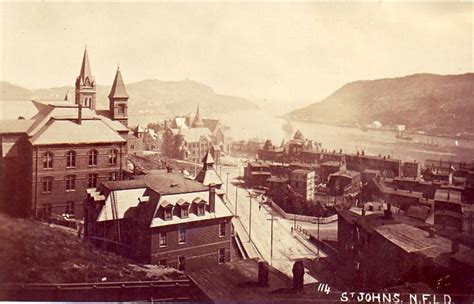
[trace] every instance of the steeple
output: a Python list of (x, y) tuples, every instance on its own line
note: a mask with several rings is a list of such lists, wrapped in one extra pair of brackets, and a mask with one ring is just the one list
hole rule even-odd
[(128, 127), (128, 101), (129, 97), (127, 93), (119, 66), (118, 66), (112, 87), (108, 97), (109, 97), (109, 109), (112, 119), (120, 121), (124, 126)]
[(85, 47), (82, 63), (80, 72), (80, 76), (84, 81), (87, 77), (88, 78), (92, 80), (92, 75), (90, 67), (88, 55), (87, 50), (87, 44)]
[(191, 127), (194, 128), (202, 127), (204, 125), (200, 117), (199, 104), (197, 107), (197, 110), (193, 121)]
[(111, 98), (129, 98), (128, 94), (127, 94), (120, 70), (120, 67), (118, 66), (114, 81), (109, 95), (108, 97)]
[(75, 103), (77, 104), (81, 103), (85, 107), (95, 110), (96, 100), (96, 87), (95, 80), (91, 72), (90, 66), (87, 49), (86, 45), (84, 52), (80, 71), (80, 75), (76, 78), (75, 87)]

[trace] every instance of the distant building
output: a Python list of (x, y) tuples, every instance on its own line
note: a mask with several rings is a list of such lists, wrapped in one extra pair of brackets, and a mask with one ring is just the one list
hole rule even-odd
[(307, 201), (313, 201), (315, 194), (315, 173), (316, 172), (302, 169), (298, 169), (291, 172), (290, 179), (290, 186)]
[(173, 267), (185, 271), (191, 271), (212, 266), (230, 261), (231, 223), (232, 214), (225, 204), (223, 194), (219, 194), (213, 184), (206, 186), (183, 176), (183, 174), (170, 172), (148, 174), (144, 179), (101, 183), (97, 188), (88, 190), (88, 197), (86, 203), (86, 218), (85, 237), (99, 245), (117, 249), (133, 258), (143, 262)]
[(128, 125), (127, 107), (128, 99), (120, 70), (118, 68), (109, 96), (109, 109), (96, 110), (96, 83), (90, 69), (88, 53), (85, 49), (80, 72), (75, 84), (75, 101), (64, 100), (60, 101), (46, 101), (34, 100), (38, 113), (28, 120), (8, 121), (0, 121), (0, 145), (1, 149), (0, 168), (0, 204), (2, 209), (18, 215), (32, 214), (38, 216), (51, 216), (64, 214), (81, 218), (83, 213), (81, 207), (87, 188), (95, 188), (100, 182), (122, 179), (127, 151)]

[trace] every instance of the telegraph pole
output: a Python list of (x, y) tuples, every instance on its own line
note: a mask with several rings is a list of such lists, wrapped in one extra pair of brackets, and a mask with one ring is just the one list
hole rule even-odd
[(317, 225), (317, 235), (318, 239), (317, 254), (319, 258), (319, 254), (320, 240), (320, 219), (318, 216)]
[(249, 220), (249, 242), (251, 242), (251, 224), (252, 208), (252, 196), (253, 195), (249, 194), (250, 203)]
[(271, 221), (271, 242), (270, 253), (271, 259), (270, 264), (272, 264), (273, 254), (273, 222), (279, 219), (274, 219), (274, 216), (272, 212), (271, 214), (271, 219), (266, 219), (270, 221)]
[(229, 172), (227, 172), (226, 175), (226, 194), (228, 197), (228, 186)]
[(238, 185), (235, 186), (236, 190), (235, 203), (235, 214), (234, 214), (237, 218), (237, 206), (238, 198), (237, 200), (238, 194)]

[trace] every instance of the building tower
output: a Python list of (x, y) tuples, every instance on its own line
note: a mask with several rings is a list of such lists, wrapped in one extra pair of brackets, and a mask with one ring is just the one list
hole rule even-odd
[(197, 106), (197, 110), (193, 121), (191, 125), (192, 128), (196, 128), (203, 127), (204, 125), (204, 123), (202, 121), (200, 116), (199, 105)]
[(77, 104), (81, 103), (85, 107), (95, 110), (96, 106), (96, 85), (94, 77), (92, 75), (88, 58), (87, 47), (85, 47), (80, 73), (76, 80), (75, 87), (75, 103)]
[(120, 70), (120, 67), (118, 67), (112, 87), (109, 96), (108, 95), (109, 101), (109, 108), (112, 120), (117, 120), (121, 122), (124, 126), (128, 127), (128, 101), (129, 97), (126, 90), (122, 77)]

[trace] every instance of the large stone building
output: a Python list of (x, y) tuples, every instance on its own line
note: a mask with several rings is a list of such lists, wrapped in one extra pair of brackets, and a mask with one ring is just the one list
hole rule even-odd
[(2, 209), (14, 214), (24, 216), (29, 214), (46, 216), (67, 214), (82, 217), (82, 203), (86, 195), (86, 189), (95, 187), (102, 181), (121, 179), (127, 152), (126, 140), (128, 135), (127, 121), (128, 123), (127, 108), (128, 97), (119, 68), (117, 71), (109, 97), (109, 109), (96, 110), (96, 82), (91, 72), (87, 50), (85, 49), (80, 72), (75, 83), (75, 100), (50, 101), (32, 100), (38, 112), (29, 120), (20, 120), (0, 121), (0, 205)]

